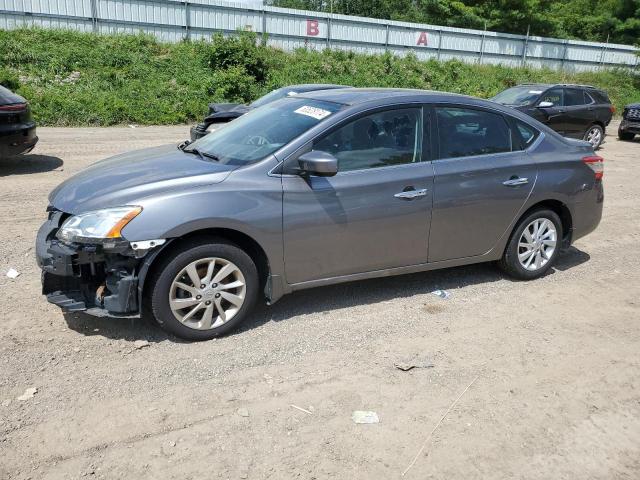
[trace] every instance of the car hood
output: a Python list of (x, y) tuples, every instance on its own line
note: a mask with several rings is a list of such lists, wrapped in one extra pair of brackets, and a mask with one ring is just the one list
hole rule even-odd
[(494, 100), (491, 101), (495, 101), (494, 102), (507, 107), (515, 109), (521, 111), (525, 111), (531, 108), (531, 104), (523, 105), (519, 105), (504, 103)]
[(53, 190), (49, 196), (49, 204), (59, 210), (74, 214), (105, 208), (130, 204), (149, 196), (178, 188), (182, 189), (194, 186), (219, 183), (225, 179), (234, 167), (203, 159), (195, 154), (186, 153), (178, 149), (175, 144), (171, 144), (122, 154), (98, 162), (65, 181)]
[(625, 109), (632, 108), (640, 108), (640, 103), (631, 103), (633, 104), (629, 104), (624, 107)]
[(218, 103), (210, 103), (209, 106), (209, 114), (219, 113), (226, 112), (238, 112), (245, 113), (252, 108), (245, 104)]

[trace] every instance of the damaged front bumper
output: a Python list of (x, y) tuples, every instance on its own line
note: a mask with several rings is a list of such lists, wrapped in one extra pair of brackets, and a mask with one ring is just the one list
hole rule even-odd
[(144, 264), (144, 258), (149, 250), (165, 243), (163, 239), (140, 242), (129, 242), (125, 240), (116, 240), (101, 244), (64, 243), (56, 238), (56, 233), (69, 215), (56, 210), (50, 210), (48, 219), (39, 230), (36, 242), (36, 260), (42, 271), (42, 292), (50, 302), (65, 310), (74, 312), (81, 311), (97, 316), (140, 317), (141, 283), (141, 270)]

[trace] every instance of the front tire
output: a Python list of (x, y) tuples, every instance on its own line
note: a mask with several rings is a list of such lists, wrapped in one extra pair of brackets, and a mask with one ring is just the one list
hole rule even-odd
[(618, 138), (623, 141), (631, 141), (634, 139), (635, 135), (634, 133), (618, 131)]
[(514, 278), (525, 280), (529, 280), (541, 277), (553, 266), (559, 253), (563, 237), (562, 224), (558, 215), (553, 211), (546, 209), (540, 209), (532, 212), (521, 219), (514, 229), (502, 258), (498, 263), (501, 269)]
[(594, 150), (599, 148), (604, 140), (605, 133), (604, 132), (604, 128), (598, 124), (594, 124), (589, 127), (584, 136), (584, 140), (588, 141), (593, 146)]
[(250, 313), (258, 296), (259, 280), (256, 266), (249, 255), (237, 246), (223, 239), (201, 239), (188, 242), (165, 258), (155, 271), (150, 283), (149, 298), (152, 314), (159, 325), (166, 331), (186, 340), (207, 340), (224, 334), (236, 328)]

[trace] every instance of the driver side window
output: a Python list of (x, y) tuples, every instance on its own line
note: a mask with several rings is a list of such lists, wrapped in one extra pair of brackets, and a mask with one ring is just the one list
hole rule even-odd
[(402, 108), (379, 112), (361, 117), (342, 126), (317, 142), (314, 142), (313, 149), (327, 152), (338, 158), (338, 172), (368, 169), (403, 164), (420, 162), (422, 154), (422, 108)]

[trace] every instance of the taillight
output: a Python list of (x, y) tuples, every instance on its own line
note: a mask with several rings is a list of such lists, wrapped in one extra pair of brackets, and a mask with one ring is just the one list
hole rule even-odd
[(600, 180), (603, 178), (604, 168), (604, 160), (602, 157), (594, 155), (595, 156), (589, 156), (582, 158), (583, 162), (593, 170), (595, 175), (595, 180)]
[(26, 109), (27, 104), (25, 103), (18, 103), (20, 104), (0, 105), (0, 112), (10, 112), (21, 111), (25, 109)]
[(617, 111), (616, 110), (615, 106), (611, 105), (610, 108), (611, 113), (613, 114)]

